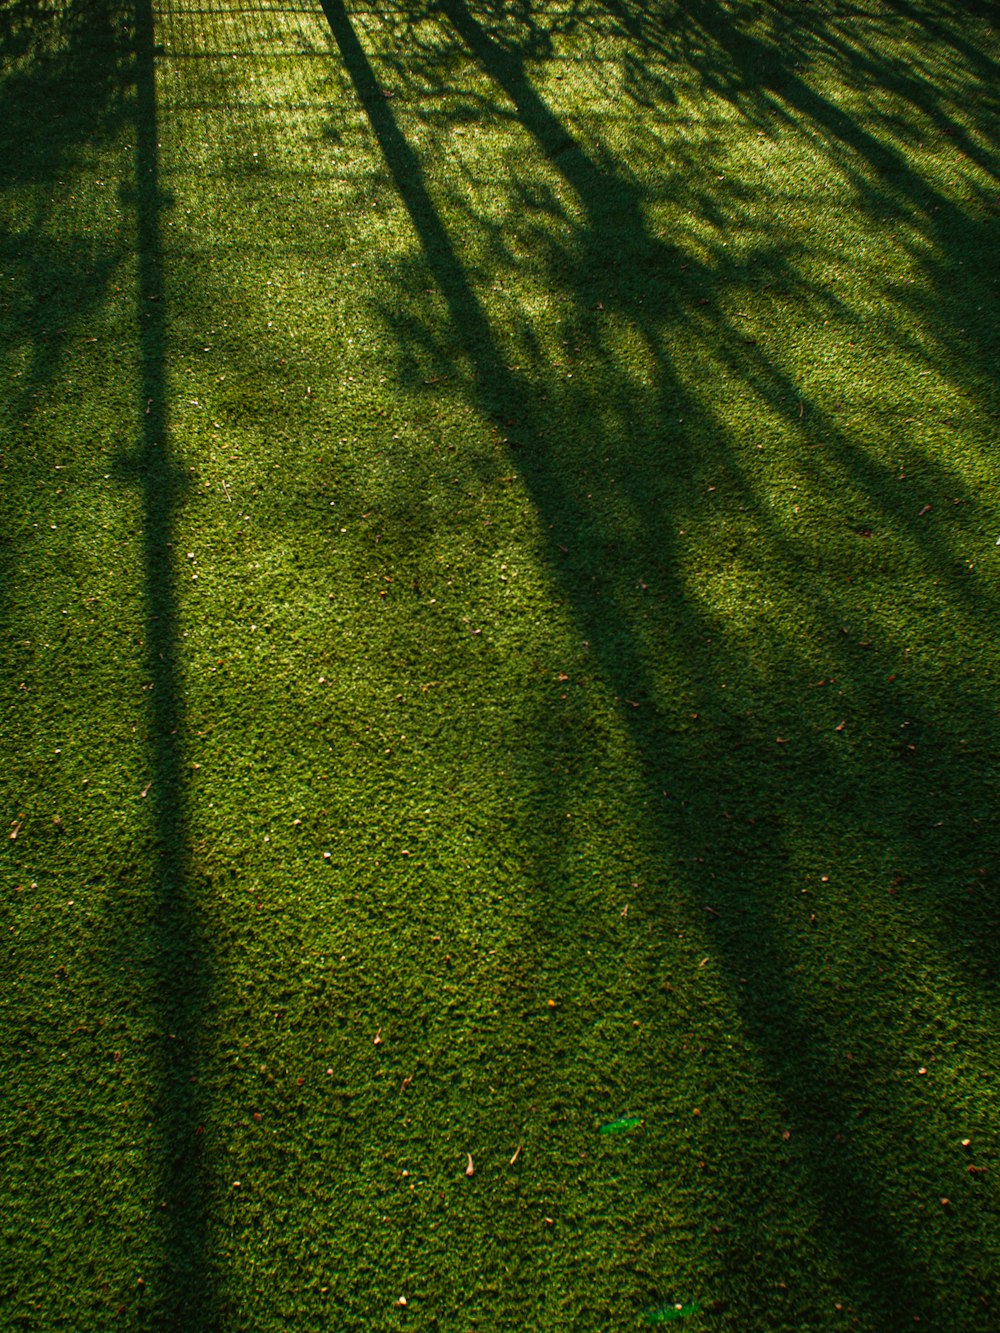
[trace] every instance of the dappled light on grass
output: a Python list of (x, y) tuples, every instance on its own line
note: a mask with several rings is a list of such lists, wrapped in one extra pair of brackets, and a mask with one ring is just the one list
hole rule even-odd
[[(997, 40), (975, 7), (574, 3), (194, 7), (172, 0), (147, 18), (136, 102), (102, 112), (140, 186), (86, 249), (91, 272), (54, 342), (32, 231), (69, 162), (96, 195), (98, 175), (70, 142), (48, 174), (0, 176), (15, 213), (12, 308), (46, 310), (26, 341), (20, 315), (4, 325), (3, 357), (35, 377), (4, 416), (26, 460), (37, 394), (101, 356), (82, 400), (97, 403), (99, 452), (133, 565), (112, 643), (82, 639), (74, 668), (92, 681), (116, 664), (139, 740), (98, 709), (93, 744), (127, 772), (137, 809), (112, 802), (47, 883), (50, 900), (108, 844), (121, 847), (119, 876), (160, 906), (109, 955), (140, 994), (135, 1012), (184, 1046), (131, 1085), (147, 1119), (133, 1140), (143, 1183), (107, 1230), (142, 1215), (132, 1312), (198, 1310), (206, 1326), (367, 1325), (414, 1317), (433, 1325), (622, 1328), (672, 1320), (770, 1330), (817, 1325), (991, 1327), (988, 1245), (997, 1221), (987, 1081), (996, 1028), (995, 476)], [(13, 821), (41, 788), (75, 819), (81, 797), (34, 759), (16, 773)], [(1, 520), (20, 540), (6, 567), (23, 616), (32, 574), (46, 568), (11, 503)], [(62, 699), (59, 671), (21, 653), (4, 667), (7, 688)], [(40, 883), (32, 809), (6, 853)], [(90, 961), (80, 983), (100, 1020), (116, 1003)], [(62, 410), (47, 423), (76, 466), (87, 449)], [(111, 1299), (89, 1278), (77, 1286), (81, 1326)], [(81, 510), (70, 528), (82, 547), (94, 518)], [(116, 417), (94, 386), (120, 382)]]

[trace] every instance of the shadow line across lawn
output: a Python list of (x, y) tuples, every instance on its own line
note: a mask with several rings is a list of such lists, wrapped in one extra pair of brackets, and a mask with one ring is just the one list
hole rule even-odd
[(147, 620), (146, 644), (149, 676), (152, 782), (149, 791), (154, 837), (150, 912), (154, 1018), (159, 1045), (157, 1103), (152, 1110), (160, 1141), (159, 1202), (164, 1214), (157, 1326), (195, 1330), (215, 1326), (212, 1272), (208, 1254), (206, 1166), (202, 1130), (209, 1109), (199, 1081), (211, 968), (191, 875), (184, 761), (185, 725), (173, 538), (176, 518), (184, 491), (184, 478), (172, 448), (166, 377), (167, 318), (161, 224), (170, 200), (160, 187), (154, 17), (150, 0), (136, 0), (135, 194), (134, 199), (138, 267), (139, 409), (140, 431), (135, 456), (122, 462), (123, 475), (140, 489)]
[[(614, 694), (641, 706), (622, 709), (649, 795), (648, 819), (660, 858), (698, 913), (712, 864), (720, 873), (711, 891), (726, 920), (715, 932), (717, 962), (778, 1104), (803, 1132), (799, 1138), (801, 1179), (813, 1197), (821, 1246), (838, 1264), (849, 1299), (871, 1317), (893, 1319), (933, 1308), (933, 1289), (921, 1262), (881, 1202), (881, 1189), (846, 1137), (827, 1130), (865, 1112), (865, 1088), (845, 1085), (829, 1040), (803, 1008), (791, 976), (794, 963), (769, 904), (769, 879), (792, 867), (784, 841), (814, 791), (860, 791), (856, 808), (886, 827), (887, 854), (933, 874), (941, 869), (946, 839), (931, 832), (940, 792), (902, 769), (892, 791), (825, 751), (804, 760), (754, 757), (738, 736), (729, 755), (717, 757), (676, 730), (663, 713), (634, 616), (594, 591), (610, 530), (547, 444), (546, 413), (536, 389), (510, 362), (434, 200), (420, 157), (401, 129), (347, 10), (340, 0), (321, 0), (334, 39), (448, 311), (452, 336), (472, 364), (470, 395), (481, 413), (505, 421), (517, 438), (516, 463), (549, 540), (549, 563)], [(688, 420), (693, 436), (707, 437), (720, 465), (739, 475), (722, 423), (705, 418), (707, 409), (672, 366), (660, 318), (637, 298), (632, 274), (620, 276), (612, 262), (623, 253), (647, 264), (667, 293), (673, 336), (716, 337), (726, 360), (794, 431), (803, 415), (828, 443), (825, 466), (866, 491), (963, 600), (948, 547), (915, 525), (910, 502), (887, 499), (887, 469), (856, 446), (831, 417), (715, 308), (707, 317), (696, 294), (721, 280), (716, 264), (687, 257), (682, 277), (671, 244), (650, 234), (633, 178), (589, 154), (535, 89), (514, 41), (497, 39), (462, 0), (444, 0), (426, 14), (444, 16), (466, 50), (503, 95), (493, 110), (518, 121), (574, 195), (585, 217), (576, 258), (564, 283), (582, 323), (598, 298), (634, 321), (658, 370), (651, 396), (657, 419)], [(780, 116), (813, 127), (863, 192), (896, 211), (916, 210), (931, 240), (961, 221), (953, 205), (934, 194), (897, 153), (791, 72), (781, 51), (737, 31), (720, 6), (689, 6), (690, 34), (706, 35), (743, 72), (763, 63), (783, 88)], [(639, 539), (617, 545), (623, 566), (656, 549), (657, 574), (680, 645), (710, 642), (719, 627), (694, 604), (679, 572), (678, 530), (685, 511), (636, 436), (629, 501), (641, 520)], [(767, 788), (785, 815), (767, 849), (733, 831), (708, 850), (721, 810), (738, 810), (752, 788)], [(803, 606), (813, 605), (840, 668), (851, 671), (851, 649), (838, 639), (838, 612), (804, 570), (790, 576)], [(741, 498), (791, 571), (798, 561), (750, 484), (741, 480)], [(708, 717), (725, 705), (718, 679), (690, 683), (699, 712)], [(684, 491), (694, 462), (680, 432), (673, 441), (676, 492)], [(970, 695), (961, 706), (966, 726), (994, 731), (980, 700)], [(406, 79), (411, 49), (403, 42), (381, 61)], [(632, 6), (607, 5), (606, 14), (639, 27), (651, 21)], [(961, 765), (957, 739), (943, 726), (934, 743)], [(700, 878), (677, 864), (704, 848), (708, 864)], [(834, 296), (812, 287), (808, 300), (837, 314)], [(881, 651), (889, 673), (903, 648), (890, 642)], [(745, 1215), (738, 1231), (752, 1236), (760, 1221)], [(602, 453), (600, 419), (594, 414), (595, 457)], [(575, 565), (564, 558), (565, 550), (592, 552)], [(793, 649), (774, 668), (796, 670)], [(928, 707), (917, 691), (909, 701), (914, 713)], [(957, 806), (943, 816), (957, 833)], [(545, 49), (545, 39), (532, 29), (533, 49)], [(706, 68), (705, 77), (718, 83), (724, 74)], [(810, 729), (804, 704), (798, 723)], [(849, 824), (850, 810), (831, 817)], [(939, 483), (955, 484), (943, 468)]]

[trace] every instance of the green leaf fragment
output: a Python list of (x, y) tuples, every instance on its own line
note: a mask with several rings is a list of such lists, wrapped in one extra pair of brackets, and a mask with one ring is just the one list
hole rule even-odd
[(685, 1304), (667, 1304), (655, 1308), (647, 1313), (647, 1321), (653, 1325), (684, 1318), (702, 1312), (703, 1307), (697, 1302), (690, 1302)]
[(634, 1129), (642, 1124), (642, 1119), (639, 1117), (620, 1117), (601, 1126), (599, 1130), (600, 1134), (611, 1134), (627, 1132)]

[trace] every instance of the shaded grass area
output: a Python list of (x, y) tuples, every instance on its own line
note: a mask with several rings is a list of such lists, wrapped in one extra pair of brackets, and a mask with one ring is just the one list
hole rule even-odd
[(550, 4), (357, 7), (6, 5), (0, 11), (0, 258), (2, 674), (7, 822), (0, 869), (6, 906), (3, 1320), (12, 1326), (558, 1328), (639, 1328), (678, 1311), (689, 1328), (993, 1328), (997, 1317), (996, 481), (1000, 47), (987, 5)]

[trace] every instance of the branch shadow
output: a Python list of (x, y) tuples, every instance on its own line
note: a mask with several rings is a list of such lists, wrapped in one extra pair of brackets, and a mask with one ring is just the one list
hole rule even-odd
[[(877, 1091), (859, 1074), (842, 1074), (831, 1035), (802, 1004), (786, 931), (769, 890), (773, 878), (795, 878), (802, 827), (820, 844), (825, 835), (814, 811), (818, 791), (837, 793), (832, 827), (880, 829), (898, 877), (949, 886), (924, 916), (993, 1004), (996, 999), (996, 971), (963, 947), (947, 917), (960, 882), (950, 859), (968, 833), (970, 777), (986, 781), (971, 803), (984, 827), (998, 792), (990, 764), (998, 730), (976, 685), (955, 684), (952, 722), (934, 715), (935, 692), (914, 680), (895, 695), (883, 733), (847, 753), (817, 736), (811, 701), (777, 707), (769, 698), (774, 678), (804, 679), (807, 657), (775, 635), (750, 670), (758, 684), (753, 710), (736, 711), (721, 691), (745, 648), (718, 618), (699, 606), (683, 573), (685, 524), (706, 514), (693, 492), (707, 476), (720, 477), (782, 568), (787, 593), (806, 609), (836, 674), (854, 680), (855, 703), (877, 713), (876, 675), (893, 679), (905, 664), (906, 644), (887, 635), (875, 648), (844, 625), (846, 601), (826, 582), (818, 592), (816, 553), (797, 547), (782, 530), (718, 417), (670, 359), (669, 338), (685, 330), (752, 390), (802, 453), (804, 470), (867, 499), (866, 513), (898, 531), (969, 615), (981, 617), (992, 602), (988, 588), (970, 586), (945, 536), (915, 519), (911, 497), (893, 491), (893, 466), (860, 448), (829, 410), (739, 328), (723, 297), (741, 273), (720, 249), (700, 261), (650, 232), (642, 189), (626, 168), (589, 150), (536, 91), (525, 60), (546, 57), (551, 47), (530, 5), (477, 17), (463, 0), (446, 0), (408, 16), (443, 17), (459, 41), (418, 52), (418, 74), (408, 55), (382, 61), (401, 86), (427, 85), (466, 50), (503, 95), (477, 112), (514, 117), (581, 207), (575, 249), (540, 254), (569, 300), (563, 341), (607, 356), (613, 384), (604, 404), (548, 373), (534, 379), (511, 362), (530, 362), (538, 349), (526, 327), (516, 353), (502, 343), (435, 200), (420, 156), (405, 136), (390, 104), (394, 90), (376, 73), (341, 0), (322, 0), (333, 36), (448, 313), (448, 344), (458, 342), (469, 369), (468, 397), (506, 431), (514, 460), (547, 535), (549, 564), (621, 712), (642, 770), (651, 840), (694, 920), (705, 910), (705, 885), (711, 880), (714, 956), (777, 1102), (800, 1134), (799, 1178), (816, 1202), (819, 1245), (838, 1262), (851, 1303), (884, 1326), (934, 1308), (934, 1284), (844, 1127), (867, 1115)], [(806, 126), (875, 215), (911, 219), (916, 251), (940, 254), (964, 224), (960, 210), (910, 167), (902, 153), (807, 83), (786, 55), (780, 15), (768, 40), (744, 30), (715, 3), (651, 12), (640, 5), (587, 6), (587, 21), (611, 20), (663, 59), (685, 58), (707, 84), (763, 125)], [(651, 664), (656, 643), (624, 589), (646, 579), (655, 588), (661, 647), (709, 667), (702, 676), (688, 671), (686, 709), (715, 739), (698, 740), (659, 687)], [(604, 350), (598, 308), (629, 320), (653, 369), (649, 391), (629, 384)], [(585, 490), (616, 434), (632, 442), (633, 456), (617, 460), (630, 525), (621, 531)], [(806, 53), (853, 64), (859, 88), (887, 67), (817, 21), (806, 33)], [(848, 319), (835, 294), (796, 272), (776, 251), (762, 260), (806, 308)], [(417, 313), (392, 313), (404, 356), (418, 343), (424, 360), (448, 359)], [(558, 456), (547, 439), (554, 420), (586, 419), (591, 440), (571, 458)], [(929, 762), (913, 767), (904, 747), (892, 767), (893, 727), (914, 725)], [(962, 493), (959, 469), (925, 456), (920, 466), (941, 492)], [(931, 120), (945, 115), (926, 84), (902, 79), (902, 95)], [(977, 352), (974, 391), (990, 395), (986, 343)], [(726, 222), (724, 194), (698, 200), (694, 183), (692, 204)], [(855, 1024), (872, 1044), (892, 1042), (883, 1025)], [(740, 1243), (731, 1252), (732, 1263), (752, 1277), (754, 1260)], [(752, 1186), (743, 1200), (742, 1234), (754, 1234)], [(799, 751), (774, 748), (782, 733), (811, 738)], [(522, 197), (519, 202), (560, 213), (559, 201)], [(935, 356), (948, 349), (954, 333), (941, 322)], [(997, 159), (970, 144), (976, 165), (994, 168)], [(649, 81), (636, 91), (636, 103), (658, 95)], [(966, 733), (983, 737), (977, 754), (966, 750)], [(756, 811), (768, 807), (779, 814), (759, 827)], [(580, 7), (571, 7), (560, 22), (580, 22)], [(822, 456), (807, 452), (817, 436), (825, 442)]]

